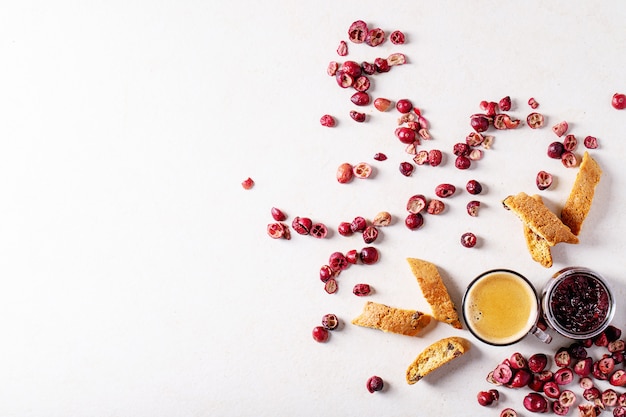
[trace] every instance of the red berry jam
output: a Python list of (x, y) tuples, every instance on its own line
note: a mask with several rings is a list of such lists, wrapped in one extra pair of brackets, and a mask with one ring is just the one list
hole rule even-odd
[(549, 296), (548, 307), (555, 325), (571, 335), (587, 335), (595, 332), (608, 324), (612, 310), (613, 299), (608, 288), (604, 282), (594, 274), (584, 270), (575, 270), (558, 280), (553, 287)]

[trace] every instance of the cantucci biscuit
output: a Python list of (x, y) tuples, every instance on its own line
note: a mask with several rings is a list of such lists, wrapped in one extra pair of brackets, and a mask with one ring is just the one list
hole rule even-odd
[[(544, 238), (533, 232), (531, 228), (525, 224), (523, 225), (524, 235), (528, 249), (531, 255), (532, 259), (539, 263), (543, 266), (547, 268), (551, 267), (553, 264), (553, 260), (550, 246)], [(534, 195), (531, 197), (537, 200), (537, 201), (542, 202), (541, 196)]]
[(577, 235), (579, 234), (583, 223), (591, 207), (596, 185), (599, 183), (602, 171), (597, 162), (586, 152), (585, 152), (569, 196), (561, 212), (561, 219), (571, 230), (573, 234)]
[(409, 310), (392, 307), (382, 304), (369, 301), (365, 305), (361, 314), (352, 321), (351, 323), (359, 326), (372, 328), (388, 332), (411, 336), (416, 336), (431, 322), (431, 316), (415, 310)]
[(408, 368), (406, 372), (406, 380), (408, 384), (414, 384), (420, 380), (425, 376), (443, 365), (462, 355), (469, 350), (470, 344), (466, 339), (459, 337), (450, 337), (441, 339), (427, 347), (422, 351)]
[(423, 294), (426, 300), (431, 307), (434, 318), (439, 321), (447, 323), (458, 329), (462, 328), (456, 308), (443, 282), (436, 266), (430, 262), (414, 258), (407, 258), (410, 267), (412, 272), (416, 278)]
[(545, 239), (551, 247), (561, 242), (570, 243), (578, 243), (578, 239), (576, 235), (572, 233), (569, 227), (563, 223), (559, 217), (548, 209), (543, 203), (529, 196), (525, 192), (521, 192), (516, 195), (507, 196), (503, 201), (503, 205), (512, 211), (535, 233)]

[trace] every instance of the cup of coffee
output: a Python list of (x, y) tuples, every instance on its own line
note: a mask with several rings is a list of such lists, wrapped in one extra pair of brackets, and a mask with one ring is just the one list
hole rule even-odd
[(469, 285), (464, 295), (462, 309), (464, 319), (468, 328), (473, 335), (480, 340), (491, 345), (502, 346), (514, 344), (522, 339), (528, 334), (533, 334), (546, 343), (551, 342), (551, 336), (537, 327), (540, 311), (540, 302), (534, 287), (525, 277), (514, 271), (506, 269), (494, 269), (483, 273), (474, 279)]
[(609, 285), (603, 276), (585, 267), (568, 267), (555, 274), (548, 284), (544, 288), (542, 294), (542, 309), (546, 323), (559, 334), (572, 339), (587, 339), (598, 335), (608, 327), (615, 313), (615, 298)]

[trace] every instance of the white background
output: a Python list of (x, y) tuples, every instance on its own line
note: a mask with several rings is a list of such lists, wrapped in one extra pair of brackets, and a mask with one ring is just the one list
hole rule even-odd
[[(488, 269), (507, 266), (526, 275), (538, 288), (555, 272), (568, 265), (585, 265), (607, 276), (619, 298), (615, 324), (624, 327), (624, 209), (626, 201), (624, 170), (626, 112), (611, 108), (611, 95), (626, 91), (626, 9), (621, 1), (410, 1), (273, 1), (259, 2), (162, 1), (4, 2), (0, 9), (0, 314), (0, 416), (390, 416), (479, 414), (496, 416), (507, 405), (526, 415), (520, 403), (525, 391), (503, 390), (499, 406), (485, 410), (475, 402), (476, 391), (491, 388), (484, 376), (510, 353), (552, 352), (567, 341), (557, 339), (549, 347), (529, 338), (513, 348), (490, 348), (463, 332), (439, 323), (414, 339), (349, 325), (366, 301), (351, 294), (353, 284), (367, 281), (375, 290), (369, 299), (399, 307), (430, 311), (404, 259), (416, 256), (437, 263), (457, 304), (471, 278)], [(601, 146), (593, 154), (605, 171), (578, 245), (558, 245), (554, 250), (555, 266), (546, 270), (528, 257), (520, 222), (499, 204), (506, 195), (523, 191), (535, 194), (535, 173), (542, 169), (554, 173), (555, 184), (540, 195), (557, 213), (567, 197), (576, 172), (545, 156), (546, 145), (556, 139), (549, 126), (566, 119), (576, 137), (597, 136)], [(405, 52), (410, 63), (374, 77), (372, 96), (411, 99), (429, 121), (433, 138), (423, 149), (439, 148), (448, 156), (441, 167), (419, 167), (411, 178), (400, 176), (397, 165), (409, 157), (393, 134), (398, 113), (365, 108), (369, 121), (359, 125), (349, 118), (351, 91), (340, 89), (325, 70), (351, 23), (359, 18), (388, 32), (399, 28), (407, 34), (407, 44), (397, 47), (388, 42), (377, 48), (350, 44), (348, 59), (369, 60), (395, 52)], [(365, 247), (360, 237), (343, 238), (335, 233), (323, 240), (293, 234), (291, 241), (270, 239), (264, 232), (274, 205), (290, 216), (308, 216), (334, 230), (339, 222), (388, 210), (396, 219), (376, 243), (382, 258), (375, 266), (354, 265), (339, 277), (339, 293), (326, 295), (317, 274), (330, 253)], [(529, 96), (538, 99), (547, 127), (495, 133), (495, 145), (468, 171), (455, 170), (450, 150), (470, 132), (469, 119), (482, 100), (498, 100), (508, 94), (514, 99), (511, 114), (525, 120)], [(405, 369), (425, 346), (450, 334), (467, 337), (474, 345), (468, 354), (411, 387), (404, 380)], [(461, 191), (448, 201), (447, 213), (428, 217), (422, 229), (411, 232), (402, 225), (407, 197), (420, 192), (432, 198), (435, 184), (453, 182)], [(342, 186), (333, 179), (339, 163), (362, 161), (375, 166), (374, 177)], [(343, 324), (325, 345), (312, 341), (311, 331), (329, 311), (338, 315)], [(473, 177), (485, 185), (479, 217), (466, 215), (464, 183)], [(386, 390), (372, 395), (364, 387), (368, 377), (375, 374), (386, 380)], [(479, 236), (479, 246), (465, 250), (458, 237), (470, 229)], [(335, 129), (321, 128), (318, 118), (326, 112), (338, 117)], [(250, 175), (257, 185), (247, 192), (239, 184)], [(388, 161), (373, 161), (375, 152), (387, 153)]]

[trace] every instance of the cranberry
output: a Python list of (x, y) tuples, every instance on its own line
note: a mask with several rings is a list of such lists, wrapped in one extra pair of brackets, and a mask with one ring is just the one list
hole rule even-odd
[(364, 106), (369, 104), (370, 102), (370, 96), (366, 92), (360, 91), (358, 91), (352, 95), (351, 98), (352, 103), (358, 106)]
[(336, 51), (339, 56), (346, 56), (348, 53), (348, 47), (347, 43), (343, 40), (342, 39), (339, 43), (339, 44)]
[(378, 376), (372, 376), (367, 380), (366, 387), (369, 392), (372, 393), (383, 390), (384, 386), (384, 381)]
[(528, 105), (533, 109), (536, 109), (539, 105), (535, 98), (531, 97), (528, 101)]
[(370, 295), (371, 291), (371, 287), (367, 284), (366, 284), (360, 283), (362, 284), (356, 284), (353, 288), (353, 294), (360, 297)]
[(333, 271), (338, 271), (345, 270), (349, 265), (349, 264), (344, 254), (340, 252), (334, 252), (330, 255), (328, 264)]
[(570, 366), (571, 362), (571, 356), (568, 349), (563, 347), (559, 348), (554, 357), (554, 362), (556, 366), (561, 368)]
[(538, 373), (544, 370), (547, 365), (547, 359), (548, 361), (547, 355), (541, 353), (531, 355), (528, 359), (528, 368), (534, 373)]
[(251, 189), (254, 185), (254, 181), (250, 178), (246, 178), (241, 184), (244, 189), (247, 190)]
[(339, 69), (339, 73), (348, 75), (349, 76), (354, 79), (358, 77), (362, 74), (362, 70), (361, 66), (357, 62), (349, 60), (344, 62)]
[(626, 372), (622, 369), (617, 369), (609, 378), (609, 383), (614, 386), (625, 386), (626, 384)]
[(608, 388), (602, 392), (601, 397), (602, 404), (608, 407), (613, 407), (618, 404), (617, 403), (618, 395), (614, 389), (610, 388)]
[(363, 239), (366, 244), (368, 244), (372, 243), (377, 240), (379, 234), (378, 230), (375, 226), (371, 225), (368, 225), (362, 234)]
[(427, 212), (428, 214), (437, 215), (441, 213), (445, 210), (445, 205), (442, 201), (435, 199), (431, 199), (428, 204), (427, 208)]
[(513, 388), (519, 388), (524, 387), (528, 385), (532, 378), (532, 374), (526, 369), (518, 369), (515, 373), (509, 385)]
[(556, 141), (551, 143), (548, 147), (547, 154), (550, 158), (556, 159), (560, 159), (564, 151), (564, 147), (562, 143), (563, 142)]
[(284, 238), (289, 239), (290, 237), (287, 227), (283, 224), (278, 222), (276, 223), (272, 223), (267, 225), (267, 234), (274, 239)]
[(470, 232), (463, 233), (460, 240), (462, 245), (463, 246), (467, 248), (471, 248), (475, 246), (477, 242), (477, 238), (474, 234)]
[(559, 397), (561, 393), (559, 385), (555, 382), (553, 381), (549, 381), (544, 384), (543, 391), (546, 396), (553, 399), (559, 398)]
[(498, 104), (501, 110), (504, 111), (509, 111), (511, 108), (511, 100), (509, 96), (506, 96), (500, 100)]
[(373, 264), (377, 262), (379, 258), (379, 254), (378, 250), (374, 247), (368, 246), (370, 247), (365, 247), (361, 249), (360, 256), (361, 262), (364, 264), (369, 265)]
[(338, 271), (333, 269), (328, 265), (323, 265), (320, 269), (320, 274), (319, 272), (320, 279), (322, 282), (326, 282), (330, 279), (335, 277), (338, 273)]
[(436, 186), (435, 191), (435, 193), (438, 197), (443, 198), (447, 198), (452, 196), (456, 192), (456, 188), (453, 184), (444, 183)]
[(409, 213), (420, 213), (425, 209), (427, 205), (427, 201), (425, 196), (421, 194), (417, 194), (410, 197), (407, 203), (406, 208)]
[(362, 73), (366, 74), (367, 75), (372, 75), (376, 73), (376, 68), (374, 64), (367, 62), (366, 63), (365, 61), (361, 63), (361, 67)]
[(498, 107), (498, 103), (492, 102), (488, 102), (485, 109), (486, 115), (490, 117), (494, 117), (496, 115)]
[(356, 164), (353, 168), (353, 170), (354, 176), (360, 179), (364, 179), (369, 178), (372, 172), (372, 167), (368, 164), (364, 162), (363, 162)]
[(543, 127), (544, 123), (544, 119), (543, 115), (539, 113), (533, 112), (534, 113), (530, 113), (527, 117), (527, 125), (533, 129), (537, 129)]
[(402, 126), (403, 127), (398, 127), (395, 131), (396, 138), (397, 137), (400, 141), (401, 142), (407, 144), (413, 144), (416, 140), (416, 132), (408, 127)]
[(502, 410), (499, 417), (518, 417), (518, 415), (516, 411), (514, 409), (510, 408), (506, 408)]
[(309, 234), (312, 227), (312, 220), (309, 218), (296, 216), (292, 222), (292, 228), (299, 234), (303, 235), (307, 235)]
[(338, 182), (342, 184), (349, 183), (353, 178), (354, 174), (353, 170), (353, 166), (349, 163), (341, 163), (337, 169), (336, 174), (336, 178)]
[(441, 151), (436, 149), (435, 149), (428, 151), (428, 162), (430, 166), (437, 166), (441, 164), (443, 156)]
[(353, 249), (346, 252), (345, 257), (349, 264), (356, 264), (359, 257), (359, 254), (357, 250)]
[(573, 152), (569, 151), (565, 151), (561, 156), (561, 161), (563, 165), (567, 168), (569, 168), (576, 167), (578, 164), (578, 160), (576, 156)]
[(568, 123), (565, 121), (563, 121), (558, 123), (552, 127), (553, 132), (559, 137), (563, 136), (567, 131), (569, 127)]
[(319, 239), (324, 238), (327, 236), (328, 230), (326, 226), (324, 224), (320, 223), (315, 223), (317, 224), (313, 224), (310, 230), (309, 234), (314, 237)]
[(582, 377), (584, 377), (590, 375), (592, 370), (593, 362), (591, 357), (587, 357), (587, 358), (580, 359), (574, 364), (573, 371), (578, 375)]
[(279, 209), (275, 207), (272, 207), (271, 210), (271, 214), (274, 219), (275, 220), (281, 222), (279, 221), (283, 221), (286, 219), (286, 215)]
[(366, 230), (367, 225), (367, 221), (364, 217), (360, 216), (356, 216), (350, 224), (350, 227), (353, 233), (361, 233)]
[(373, 226), (383, 227), (388, 226), (391, 222), (392, 218), (390, 213), (385, 211), (382, 211), (377, 214), (372, 221)]
[(598, 368), (601, 372), (605, 374), (609, 374), (612, 373), (615, 367), (615, 362), (613, 358), (611, 357), (604, 357), (598, 361)]
[(399, 168), (400, 171), (402, 175), (407, 176), (405, 177), (411, 176), (414, 170), (414, 166), (409, 162), (404, 161), (400, 163)]
[(326, 114), (320, 118), (320, 122), (322, 126), (327, 127), (334, 127), (336, 124), (336, 122), (332, 115)]
[(429, 160), (429, 152), (425, 150), (421, 150), (417, 152), (416, 152), (414, 158), (413, 156), (413, 161), (418, 165), (422, 165), (426, 164)]
[(378, 110), (382, 112), (384, 112), (388, 110), (391, 106), (391, 101), (385, 98), (376, 98), (374, 101), (374, 107)]
[(479, 404), (483, 406), (487, 406), (491, 405), (494, 401), (493, 396), (490, 392), (486, 391), (480, 391), (477, 395), (477, 400)]
[[(361, 75), (354, 80), (352, 87), (359, 92), (364, 92), (370, 89), (371, 83), (368, 77), (364, 75)], [(369, 96), (368, 99), (369, 101)]]
[(379, 161), (385, 161), (387, 158), (386, 154), (382, 153), (376, 153), (373, 158), (374, 160)]
[(330, 76), (336, 76), (337, 72), (339, 69), (340, 65), (339, 63), (335, 61), (330, 61), (327, 67), (327, 74)]
[(514, 119), (509, 116), (505, 114), (497, 114), (493, 120), (493, 124), (495, 128), (500, 130), (509, 129), (514, 129), (518, 127), (520, 123), (520, 120)]
[(622, 110), (626, 108), (626, 95), (621, 93), (615, 93), (612, 98), (611, 104), (615, 109)]
[(479, 201), (473, 200), (469, 202), (468, 203), (466, 207), (467, 212), (470, 216), (474, 217), (478, 216), (478, 212), (481, 204)]
[(577, 400), (576, 396), (574, 392), (570, 390), (563, 390), (559, 396), (558, 401), (562, 406), (566, 407), (570, 407), (574, 405)]
[[(407, 60), (405, 55), (401, 53), (392, 53), (387, 57), (386, 61), (388, 66), (392, 66), (401, 65), (405, 64)], [(382, 72), (384, 71), (379, 71)]]
[(374, 60), (374, 64), (378, 73), (384, 73), (388, 72), (391, 68), (391, 66), (388, 60), (383, 58), (377, 58)]
[(459, 169), (464, 170), (470, 168), (471, 164), (471, 160), (466, 156), (460, 155), (456, 157), (455, 163), (455, 167)]
[(544, 190), (550, 187), (553, 181), (552, 175), (548, 173), (545, 171), (539, 171), (536, 177), (536, 184), (539, 190)]
[(424, 221), (423, 217), (421, 213), (409, 213), (405, 219), (405, 226), (411, 230), (415, 230), (419, 228), (423, 225)]
[(482, 192), (483, 188), (481, 184), (477, 181), (472, 179), (468, 181), (466, 185), (466, 189), (470, 194), (475, 195), (479, 194)]
[(574, 151), (577, 147), (578, 142), (574, 134), (567, 134), (563, 141), (564, 149), (567, 151)]
[(338, 226), (338, 233), (342, 236), (350, 236), (354, 233), (351, 229), (351, 224), (348, 222), (341, 222)]
[(405, 114), (410, 113), (413, 108), (412, 102), (410, 100), (406, 99), (399, 99), (396, 104), (396, 108), (400, 113)]
[(565, 385), (569, 384), (573, 381), (574, 377), (574, 375), (573, 371), (569, 368), (562, 368), (560, 369), (554, 373), (554, 379), (557, 384), (561, 385)]
[(582, 377), (579, 382), (580, 387), (586, 390), (591, 388), (594, 387), (594, 383), (592, 379), (589, 377)]
[(326, 329), (322, 326), (317, 326), (313, 328), (312, 334), (313, 338), (316, 342), (323, 343), (327, 341), (328, 341), (330, 335), (328, 330)]
[[(466, 137), (466, 145), (470, 147), (474, 147), (478, 146), (484, 142), (484, 136), (481, 134), (477, 132), (470, 132)], [(463, 155), (467, 155), (468, 153), (468, 148), (465, 148), (465, 152), (459, 152), (459, 154)]]
[(587, 400), (588, 401), (592, 401), (596, 399), (600, 398), (601, 393), (599, 389), (596, 386), (592, 386), (583, 390), (583, 398)]
[(355, 121), (361, 123), (365, 121), (366, 120), (366, 116), (365, 113), (360, 112), (353, 110), (351, 110), (350, 113), (349, 112), (351, 118)]
[(337, 292), (338, 288), (338, 286), (337, 282), (335, 278), (329, 278), (325, 283), (325, 288), (324, 286), (325, 291), (329, 294), (333, 294)]
[(351, 24), (348, 30), (348, 39), (354, 43), (363, 43), (365, 40), (369, 31), (366, 22), (361, 20), (357, 20)]
[(336, 315), (331, 313), (327, 314), (325, 314), (322, 318), (322, 327), (327, 330), (331, 331), (336, 329), (339, 325), (339, 321)]
[(486, 115), (482, 114), (476, 114), (471, 116), (470, 120), (470, 124), (473, 129), (477, 132), (480, 133), (486, 131), (489, 127), (491, 121), (490, 120)]
[(397, 45), (404, 44), (405, 42), (405, 37), (404, 33), (398, 30), (394, 30), (390, 35), (389, 38), (392, 43), (392, 44)]
[(385, 41), (385, 33), (382, 29), (378, 28), (374, 28), (374, 29), (369, 30), (365, 40), (365, 43), (370, 46), (375, 47), (381, 44)]
[(552, 404), (552, 410), (556, 415), (563, 416), (567, 415), (569, 412), (570, 408), (562, 405), (559, 401), (554, 401)]
[(460, 143), (456, 143), (453, 147), (453, 151), (454, 155), (458, 156), (463, 155), (468, 155), (470, 150), (470, 146), (466, 143), (458, 142)]
[(354, 82), (354, 78), (350, 75), (340, 71), (339, 70), (336, 74), (335, 78), (338, 85), (342, 88), (347, 88), (352, 86)]
[(548, 403), (546, 399), (542, 395), (533, 392), (528, 394), (524, 397), (523, 404), (526, 409), (532, 412), (546, 412), (548, 409)]

